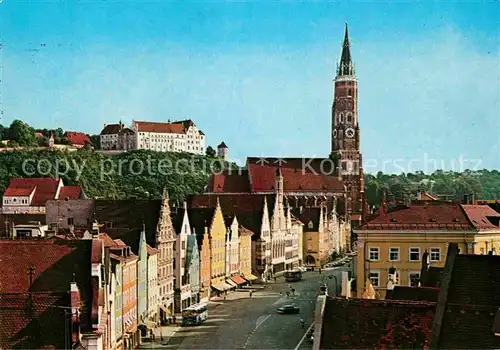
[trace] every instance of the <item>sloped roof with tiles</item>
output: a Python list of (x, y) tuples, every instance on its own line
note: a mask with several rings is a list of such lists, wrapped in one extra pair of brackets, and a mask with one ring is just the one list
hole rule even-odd
[(185, 129), (183, 123), (171, 123), (153, 122), (135, 121), (136, 129), (139, 132), (163, 133), (185, 134)]
[(107, 135), (114, 134), (118, 134), (122, 128), (122, 125), (118, 124), (107, 124), (102, 130), (100, 134), (101, 135)]
[(399, 300), (427, 301), (433, 302), (437, 302), (438, 297), (439, 293), (439, 288), (433, 287), (417, 287), (399, 286), (395, 286), (393, 290), (388, 290), (386, 294), (386, 299)]
[(226, 170), (219, 174), (214, 174), (210, 177), (209, 182), (205, 191), (209, 193), (250, 193), (250, 185), (248, 177), (248, 170), (232, 171)]
[(12, 178), (9, 183), (5, 193), (9, 193), (10, 189), (16, 189), (16, 191), (20, 189), (31, 190), (35, 189), (35, 193), (31, 205), (36, 206), (41, 206), (45, 205), (46, 201), (51, 199), (55, 199), (57, 193), (57, 189), (59, 185), (60, 179), (50, 178)]
[(150, 245), (146, 245), (147, 250), (147, 254), (150, 255), (154, 255), (158, 253), (158, 250), (154, 248), (153, 249)]
[(321, 332), (320, 349), (369, 349), (412, 348), (426, 348), (430, 334), (435, 307), (435, 303), (427, 302), (398, 301), (394, 300), (350, 299), (327, 297), (324, 313), (323, 324)]
[(453, 231), (475, 231), (474, 227), (469, 221), (466, 214), (459, 204), (445, 203), (439, 203), (435, 204), (423, 204), (399, 205), (386, 211), (381, 209), (377, 216), (372, 219), (355, 230), (355, 231), (370, 230), (397, 230), (420, 231), (430, 230)]
[(266, 199), (269, 218), (271, 218), (274, 212), (275, 196), (274, 194), (267, 195), (247, 194), (232, 194), (211, 195), (205, 194), (203, 195), (191, 196), (188, 200), (189, 207), (194, 208), (215, 208), (218, 199), (223, 213), (226, 215), (236, 216), (239, 223), (255, 233), (254, 238), (258, 238), (260, 234), (262, 222), (264, 203), (264, 199)]
[(66, 200), (66, 199), (70, 200), (74, 200), (79, 199), (82, 195), (82, 188), (79, 186), (65, 186), (61, 188), (58, 198), (61, 199)]
[(203, 243), (203, 236), (205, 232), (205, 227), (210, 232), (210, 226), (214, 217), (215, 212), (215, 208), (189, 208), (188, 213), (189, 220), (192, 230), (196, 235), (199, 249), (201, 250), (201, 247)]
[(457, 248), (450, 244), (441, 290), (445, 292), (440, 296), (437, 315), (433, 332), (433, 337), (435, 344), (430, 344), (437, 348), (486, 349), (500, 349), (500, 337), (494, 335), (493, 328), (495, 317), (500, 306), (500, 256), (486, 255), (466, 255), (458, 254)]
[[(321, 212), (321, 208), (295, 208), (291, 210), (291, 214), (297, 218), (303, 225), (303, 232), (317, 232), (319, 228), (319, 221)], [(310, 223), (311, 225), (313, 227), (310, 227)]]
[(441, 281), (443, 270), (443, 268), (439, 267), (431, 266), (423, 273), (421, 273), (421, 279), (420, 279), (422, 286), (427, 287), (439, 287)]
[(65, 132), (64, 137), (73, 145), (79, 145), (83, 146), (86, 144), (90, 144), (92, 143), (89, 137), (89, 136), (84, 133), (80, 132)]
[(462, 205), (462, 207), (471, 222), (478, 231), (486, 231), (495, 230), (500, 232), (499, 222), (500, 220), (500, 213), (498, 213), (489, 206), (487, 205)]
[(258, 158), (248, 157), (247, 162), (251, 191), (256, 192), (267, 192), (275, 190), (276, 176), (277, 169), (280, 168), (283, 178), (283, 187), (285, 192), (319, 192), (344, 193), (345, 189), (342, 181), (338, 178), (332, 175), (332, 169), (333, 163), (327, 159), (321, 158), (307, 159), (309, 158)]
[(119, 238), (125, 241), (131, 248), (134, 252), (138, 252), (140, 231), (143, 229), (143, 222), (145, 228), (147, 244), (154, 248), (156, 247), (156, 232), (159, 219), (162, 200), (95, 200), (95, 216), (99, 223), (104, 225), (103, 229), (113, 239)]
[(65, 330), (66, 318), (64, 312), (59, 306), (71, 306), (67, 292), (40, 292), (33, 293), (31, 297), (32, 302), (30, 305), (28, 293), (14, 293), (0, 294), (0, 349), (38, 349), (52, 346), (56, 349), (63, 349), (66, 347), (65, 340)]
[[(0, 288), (2, 308), (2, 318), (4, 308), (11, 307), (16, 307), (17, 303), (22, 301), (11, 300), (12, 305), (4, 297), (5, 293), (26, 293), (31, 290), (34, 294), (39, 294), (41, 298), (39, 313), (49, 316), (43, 318), (44, 322), (40, 322), (44, 334), (50, 334), (52, 327), (59, 327), (57, 318), (50, 315), (51, 306), (54, 302), (59, 306), (69, 306), (69, 292), (70, 284), (73, 280), (77, 283), (83, 305), (90, 305), (93, 298), (91, 287), (91, 240), (79, 240), (73, 241), (52, 239), (50, 240), (0, 240), (0, 257), (2, 264), (0, 271)], [(13, 314), (9, 317), (15, 318), (11, 323), (0, 322), (0, 328), (13, 326), (20, 330), (10, 329), (10, 335), (13, 339), (28, 331), (26, 327), (31, 321), (26, 314)], [(83, 308), (81, 317), (82, 329), (87, 330), (90, 326), (90, 308)], [(32, 278), (33, 282), (31, 286), (28, 272), (30, 265), (34, 267)], [(54, 295), (65, 295), (62, 299)], [(45, 299), (44, 292), (49, 299)], [(59, 313), (63, 309), (56, 309)], [(6, 338), (1, 337), (1, 342)], [(7, 346), (1, 348), (12, 348)]]

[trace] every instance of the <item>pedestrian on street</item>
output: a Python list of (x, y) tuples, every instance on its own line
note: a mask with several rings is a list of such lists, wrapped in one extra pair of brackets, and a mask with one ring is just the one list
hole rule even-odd
[(274, 277), (274, 281), (276, 284), (277, 278), (277, 277)]
[(295, 290), (296, 289), (292, 288), (292, 295), (295, 295)]
[(301, 327), (304, 328), (304, 319), (302, 318), (300, 319)]
[(249, 293), (249, 297), (251, 298), (253, 293), (252, 289)]

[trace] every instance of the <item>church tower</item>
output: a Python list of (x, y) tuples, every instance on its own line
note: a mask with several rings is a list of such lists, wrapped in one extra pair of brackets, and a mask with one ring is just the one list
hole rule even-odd
[(336, 76), (334, 82), (334, 92), (332, 110), (332, 128), (331, 157), (334, 161), (336, 166), (338, 176), (341, 177), (347, 189), (347, 205), (350, 212), (353, 226), (360, 223), (362, 219), (364, 192), (362, 161), (362, 157), (360, 151), (360, 140), (357, 103), (358, 99), (358, 93), (357, 80), (351, 54), (347, 24), (346, 23), (345, 33), (340, 61), (337, 67)]

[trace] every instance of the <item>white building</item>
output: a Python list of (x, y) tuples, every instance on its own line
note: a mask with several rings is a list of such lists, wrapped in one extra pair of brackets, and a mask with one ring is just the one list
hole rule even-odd
[(164, 152), (184, 152), (203, 155), (205, 154), (205, 136), (203, 132), (197, 128), (192, 120), (183, 120), (183, 121), (163, 123), (157, 122), (133, 121), (132, 126), (135, 136), (135, 149), (146, 149)]
[(188, 236), (191, 235), (191, 231), (186, 203), (185, 202), (183, 208), (173, 208), (171, 213), (172, 219), (172, 223), (176, 232), (176, 238), (174, 256), (174, 265), (175, 287), (174, 306), (175, 312), (178, 313), (191, 305), (191, 298), (192, 296), (189, 275), (189, 265), (187, 262), (187, 244)]
[(125, 128), (123, 123), (121, 121), (117, 124), (104, 124), (104, 127), (100, 134), (100, 145), (102, 150), (123, 150), (125, 151), (134, 149), (135, 141), (134, 131), (128, 128)]
[[(8, 186), (3, 195), (1, 212), (4, 214), (46, 214), (46, 208), (45, 206), (47, 201), (57, 199), (72, 200), (85, 198), (85, 194), (79, 185), (71, 186), (64, 186), (62, 179), (48, 178), (11, 178)], [(68, 222), (68, 225), (73, 225), (73, 222)]]
[(240, 245), (239, 236), (239, 226), (236, 216), (231, 221), (230, 230), (227, 232), (230, 232), (230, 236), (226, 239), (228, 243), (226, 249), (228, 257), (229, 268), (227, 271), (226, 276), (233, 276), (239, 274), (240, 270), (239, 262), (240, 258), (240, 252), (239, 243)]
[(147, 299), (147, 320), (156, 323), (158, 320), (159, 296), (159, 292), (157, 276), (158, 276), (157, 265), (157, 259), (158, 253), (157, 249), (155, 249), (147, 245), (148, 264), (147, 275), (148, 282)]

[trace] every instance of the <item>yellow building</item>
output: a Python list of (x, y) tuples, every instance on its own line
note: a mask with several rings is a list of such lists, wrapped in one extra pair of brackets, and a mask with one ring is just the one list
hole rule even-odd
[(218, 199), (217, 204), (213, 212), (213, 217), (209, 220), (210, 224), (208, 229), (211, 245), (211, 286), (224, 285), (226, 273), (226, 229), (223, 215)]
[(319, 268), (323, 264), (325, 263), (328, 257), (328, 232), (324, 218), (324, 208), (300, 208), (298, 209), (293, 209), (292, 212), (293, 216), (299, 219), (303, 225), (303, 243), (302, 241), (304, 265), (306, 266)]
[(478, 254), (499, 251), (500, 247), (500, 228), (498, 224), (500, 215), (486, 206), (463, 205), (436, 201), (412, 204), (407, 206), (401, 205), (389, 210), (383, 205), (376, 217), (354, 230), (357, 240), (356, 280), (357, 284), (356, 293), (357, 297), (367, 297), (384, 298), (387, 289), (394, 285), (411, 286), (418, 286), (419, 282), (422, 263), (422, 256), (426, 251), (431, 266), (444, 267), (449, 242), (457, 243), (461, 253)]
[(251, 238), (254, 233), (242, 226), (240, 226), (239, 231), (239, 239), (240, 243), (239, 246), (240, 252), (239, 257), (240, 273), (243, 277), (253, 279), (252, 270), (252, 245)]

